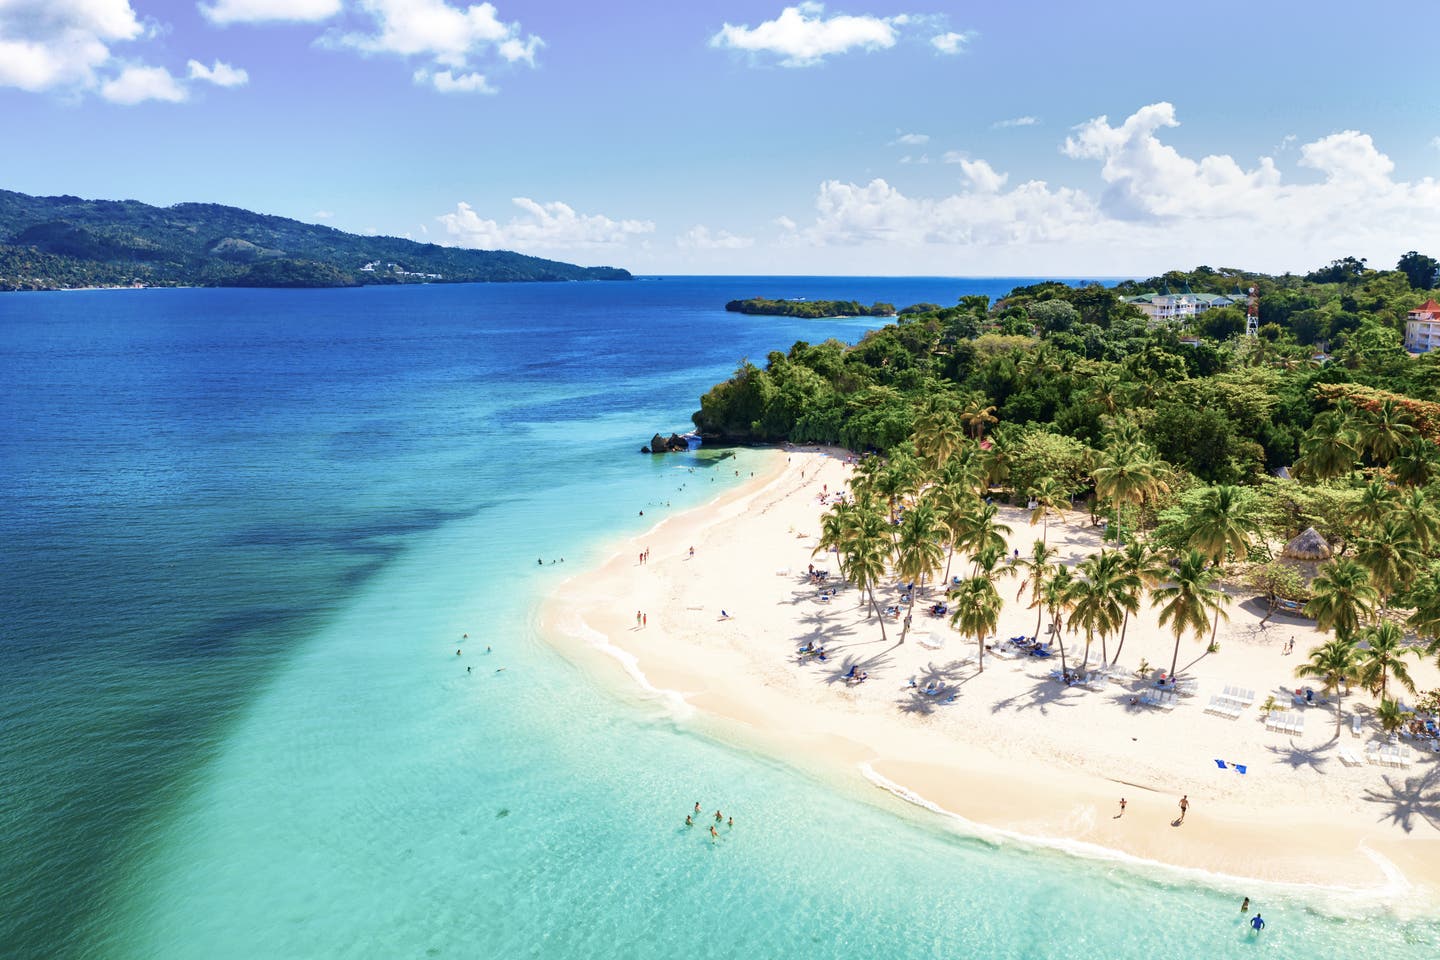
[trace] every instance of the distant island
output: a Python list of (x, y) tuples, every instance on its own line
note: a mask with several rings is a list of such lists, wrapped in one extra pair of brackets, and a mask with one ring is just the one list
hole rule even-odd
[(216, 204), (188, 203), (157, 207), (135, 201), (88, 200), (72, 196), (40, 197), (0, 189), (0, 291), (148, 286), (340, 287), (378, 284), (590, 280), (630, 280), (630, 272), (615, 267), (585, 267), (508, 252), (460, 249), (390, 237), (359, 236), (323, 226)]
[(825, 300), (796, 300), (751, 298), (729, 301), (725, 307), (726, 311), (757, 315), (771, 315), (804, 318), (824, 318), (862, 316), (890, 317), (896, 315), (894, 305), (877, 302), (868, 308), (855, 301)]

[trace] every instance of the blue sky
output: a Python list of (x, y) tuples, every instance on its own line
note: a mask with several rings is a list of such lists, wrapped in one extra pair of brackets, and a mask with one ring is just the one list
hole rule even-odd
[(771, 2), (473, 3), (457, 0), (0, 0), (0, 106), (9, 148), (0, 153), (0, 187), (32, 193), (225, 203), (339, 227), (663, 273), (978, 274), (1131, 275), (1200, 264), (1301, 271), (1346, 254), (1387, 266), (1410, 248), (1440, 255), (1440, 84), (1426, 80), (1436, 10), (1427, 0), (1373, 4), (1213, 2), (1200, 6), (1121, 2), (916, 3), (869, 0), (827, 4)]

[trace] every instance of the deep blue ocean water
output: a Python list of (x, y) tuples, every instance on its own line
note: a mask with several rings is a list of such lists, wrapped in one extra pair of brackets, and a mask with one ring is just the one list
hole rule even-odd
[[(801, 321), (724, 313), (724, 301), (753, 295), (950, 303), (963, 293), (1006, 293), (1018, 279), (667, 278), (629, 283), (439, 286), (323, 291), (165, 290), (0, 296), (0, 571), (0, 957), (795, 957), (810, 956), (1085, 957), (1344, 955), (1363, 946), (1396, 957), (1433, 955), (1440, 929), (1301, 893), (1268, 893), (1271, 929), (1255, 944), (1236, 925), (1232, 892), (1119, 866), (982, 842), (864, 785), (846, 786), (715, 740), (642, 696), (620, 697), (560, 657), (537, 633), (534, 601), (616, 536), (720, 492), (746, 463), (747, 451), (650, 458), (636, 452), (655, 430), (684, 429), (702, 391), (737, 365), (800, 340), (857, 339), (874, 320)], [(734, 812), (742, 829), (715, 847), (678, 825), (695, 798)]]

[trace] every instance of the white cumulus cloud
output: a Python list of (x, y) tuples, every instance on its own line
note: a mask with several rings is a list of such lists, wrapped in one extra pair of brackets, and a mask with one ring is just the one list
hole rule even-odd
[(929, 135), (918, 133), (906, 133), (900, 135), (888, 145), (925, 145), (930, 139)]
[(972, 39), (972, 33), (946, 32), (932, 37), (930, 42), (934, 48), (943, 54), (950, 55), (961, 53)]
[(529, 198), (519, 197), (511, 201), (525, 213), (502, 224), (495, 220), (483, 218), (467, 203), (459, 202), (455, 211), (437, 217), (447, 233), (459, 246), (490, 249), (537, 250), (614, 246), (624, 244), (633, 237), (653, 233), (655, 228), (654, 222), (628, 219), (616, 220), (600, 214), (581, 214), (563, 202), (540, 203)]
[(416, 71), (413, 78), (417, 84), (433, 86), (440, 93), (476, 93), (493, 94), (498, 91), (488, 83), (484, 75), (474, 72), (457, 74), (447, 69), (432, 73), (424, 68)]
[(702, 225), (696, 225), (676, 238), (677, 246), (687, 249), (708, 250), (729, 249), (743, 249), (753, 246), (754, 242), (753, 238), (736, 235), (724, 230), (712, 231)]
[(861, 16), (838, 14), (825, 18), (823, 3), (804, 2), (784, 9), (776, 19), (762, 22), (757, 26), (725, 24), (710, 40), (710, 46), (734, 49), (750, 53), (767, 53), (781, 57), (781, 66), (800, 67), (817, 64), (827, 56), (847, 52), (853, 49), (873, 50), (893, 47), (897, 41), (897, 28), (909, 21), (904, 15), (893, 17)]
[(199, 4), (200, 12), (212, 22), (221, 25), (274, 21), (315, 22), (328, 19), (341, 11), (341, 0), (217, 0), (211, 4)]
[(331, 211), (322, 209), (316, 211), (312, 214), (312, 218), (318, 220), (325, 220), (332, 219), (336, 215)]
[(1027, 115), (998, 121), (992, 124), (992, 128), (1001, 129), (1035, 125), (1039, 122), (1037, 118), (1033, 116)]
[(102, 84), (100, 91), (104, 98), (118, 104), (133, 105), (150, 100), (175, 103), (184, 101), (188, 95), (183, 85), (163, 67), (128, 66), (118, 76)]
[(330, 45), (351, 48), (366, 54), (386, 54), (428, 61), (437, 78), (448, 71), (450, 75), (447, 81), (435, 81), (436, 88), (450, 93), (459, 90), (479, 90), (484, 81), (479, 74), (469, 72), (472, 60), (492, 53), (511, 63), (523, 61), (533, 66), (535, 52), (543, 41), (533, 35), (522, 39), (520, 24), (502, 22), (494, 4), (486, 2), (460, 8), (451, 6), (443, 0), (359, 0), (358, 9), (374, 20), (374, 32), (331, 33), (325, 39)]
[(59, 89), (82, 90), (94, 88), (101, 80), (96, 72), (112, 62), (112, 45), (142, 38), (144, 30), (128, 0), (0, 0), (0, 86), (13, 86), (31, 92)]
[(1404, 250), (1440, 247), (1440, 231), (1432, 212), (1440, 207), (1440, 184), (1432, 177), (1396, 181), (1393, 163), (1364, 132), (1345, 130), (1299, 145), (1297, 165), (1310, 173), (1289, 181), (1268, 156), (1244, 166), (1228, 155), (1186, 156), (1161, 139), (1160, 132), (1179, 123), (1171, 103), (1143, 106), (1116, 125), (1102, 115), (1079, 125), (1061, 145), (1061, 153), (1096, 170), (1104, 187), (1098, 194), (1030, 179), (1011, 188), (1008, 175), (983, 160), (952, 150), (943, 159), (960, 165), (965, 187), (947, 196), (910, 196), (880, 178), (863, 184), (830, 179), (819, 186), (813, 222), (794, 226), (781, 239), (782, 246), (829, 248), (836, 264), (884, 256), (899, 269), (956, 269), (955, 251), (963, 249), (967, 269), (1072, 271), (1156, 271), (1184, 263), (1236, 263), (1274, 270), (1307, 269), (1341, 255), (1364, 255), (1376, 263), (1392, 262)]
[(234, 67), (217, 59), (210, 68), (197, 60), (191, 58), (187, 65), (190, 79), (208, 82), (223, 87), (234, 87), (246, 84), (249, 78), (246, 70)]

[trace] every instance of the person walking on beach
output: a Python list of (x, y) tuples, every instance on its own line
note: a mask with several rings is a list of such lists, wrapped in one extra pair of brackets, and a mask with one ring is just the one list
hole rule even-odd
[(642, 627), (648, 627), (648, 614), (642, 614)]
[(637, 610), (636, 615), (636, 622), (637, 628), (641, 626), (642, 622), (642, 615), (641, 611)]
[(1183, 795), (1179, 802), (1180, 815), (1178, 823), (1183, 823), (1188, 809), (1188, 795)]
[(1127, 801), (1123, 796), (1119, 801), (1119, 809), (1120, 811), (1118, 816), (1123, 817), (1127, 805)]

